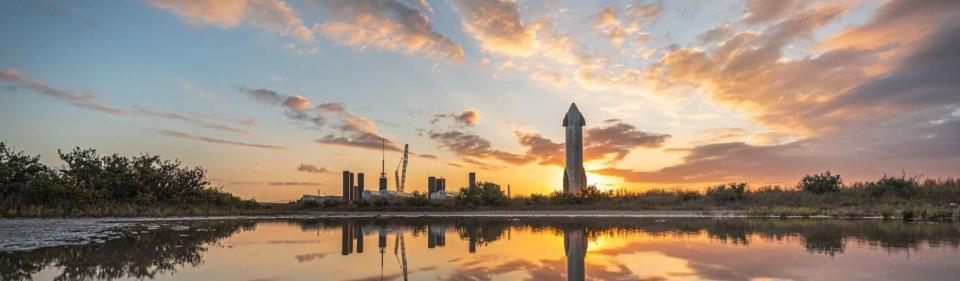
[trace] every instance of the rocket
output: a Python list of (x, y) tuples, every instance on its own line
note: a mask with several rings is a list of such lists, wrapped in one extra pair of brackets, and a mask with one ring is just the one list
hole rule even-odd
[(585, 120), (574, 102), (572, 103), (564, 118), (562, 125), (565, 129), (566, 142), (565, 143), (565, 159), (566, 165), (564, 171), (563, 187), (564, 193), (571, 193), (578, 194), (586, 185), (586, 178), (583, 163), (582, 129), (585, 124)]

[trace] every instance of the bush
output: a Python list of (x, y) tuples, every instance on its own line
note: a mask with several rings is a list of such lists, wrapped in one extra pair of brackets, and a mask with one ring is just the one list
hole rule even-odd
[(706, 192), (706, 196), (715, 202), (732, 202), (741, 200), (745, 197), (746, 187), (746, 183), (730, 183), (728, 184), (723, 184), (708, 188)]
[(875, 197), (889, 195), (904, 197), (907, 197), (913, 194), (917, 191), (918, 185), (916, 177), (908, 178), (904, 176), (898, 177), (889, 177), (885, 175), (876, 182), (870, 183), (867, 184), (867, 189), (870, 194)]
[(816, 194), (823, 194), (829, 192), (839, 192), (842, 185), (841, 175), (833, 175), (828, 171), (815, 175), (805, 175), (797, 186), (799, 190)]
[(582, 200), (583, 202), (590, 203), (605, 201), (610, 199), (613, 195), (613, 191), (602, 191), (595, 185), (589, 185), (584, 187), (578, 195)]
[(430, 201), (429, 200), (426, 196), (426, 194), (423, 194), (418, 191), (416, 191), (410, 195), (412, 196), (405, 199), (405, 204), (409, 206), (420, 207), (430, 205)]
[(478, 182), (476, 188), (461, 188), (460, 191), (455, 198), (456, 204), (464, 206), (503, 206), (509, 204), (510, 200), (502, 190), (499, 185), (491, 182)]
[(311, 200), (303, 203), (303, 208), (307, 208), (309, 209), (316, 208), (320, 207), (320, 203), (316, 201)]
[(139, 213), (144, 208), (163, 206), (177, 207), (181, 209), (219, 207), (250, 209), (260, 206), (254, 201), (241, 199), (210, 185), (204, 169), (197, 167), (192, 168), (183, 166), (179, 161), (161, 160), (159, 156), (147, 155), (124, 157), (119, 155), (99, 156), (95, 150), (77, 148), (70, 152), (58, 151), (59, 156), (66, 164), (62, 169), (53, 169), (39, 162), (39, 156), (27, 156), (22, 152), (12, 150), (0, 141), (0, 210), (35, 208), (54, 210), (61, 215), (70, 215), (77, 211), (92, 211), (103, 209), (117, 210), (127, 208)]

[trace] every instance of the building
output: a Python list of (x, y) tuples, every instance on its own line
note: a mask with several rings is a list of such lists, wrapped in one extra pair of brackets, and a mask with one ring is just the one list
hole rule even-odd
[(347, 170), (344, 170), (343, 173), (342, 183), (343, 187), (342, 192), (343, 200), (346, 202), (352, 201), (354, 199), (353, 180), (353, 173)]
[(476, 173), (474, 172), (469, 172), (468, 177), (468, 186), (470, 189), (474, 189), (477, 187), (476, 182)]
[(356, 174), (356, 181), (357, 185), (355, 187), (355, 195), (354, 200), (363, 200), (362, 196), (364, 193), (364, 173), (361, 172)]
[(429, 176), (428, 179), (427, 188), (428, 186), (427, 194), (428, 196), (438, 191), (437, 184), (437, 178), (433, 176)]

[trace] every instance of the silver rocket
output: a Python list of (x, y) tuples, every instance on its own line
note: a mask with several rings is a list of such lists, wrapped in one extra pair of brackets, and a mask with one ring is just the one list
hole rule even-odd
[(565, 157), (566, 163), (564, 174), (563, 185), (564, 193), (571, 193), (578, 194), (586, 185), (586, 178), (583, 163), (582, 129), (585, 124), (585, 120), (576, 105), (572, 103), (563, 121), (563, 127), (565, 127), (566, 137), (566, 153)]

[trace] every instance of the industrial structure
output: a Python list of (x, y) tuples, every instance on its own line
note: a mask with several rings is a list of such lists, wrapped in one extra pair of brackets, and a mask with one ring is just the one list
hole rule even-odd
[(384, 193), (387, 189), (387, 180), (385, 172), (385, 139), (382, 139), (382, 156), (381, 171), (379, 179), (379, 192)]
[(468, 177), (468, 186), (470, 189), (474, 189), (477, 188), (476, 179), (476, 173), (474, 172), (469, 172)]
[[(407, 166), (409, 159), (409, 145), (405, 143), (403, 152), (395, 171), (395, 180), (396, 188), (393, 192), (387, 188), (387, 184), (388, 180), (385, 172), (385, 140), (382, 145), (381, 173), (380, 173), (378, 191), (365, 190), (365, 174), (361, 172), (355, 173), (349, 170), (343, 170), (342, 189), (342, 196), (338, 198), (345, 202), (350, 202), (360, 200), (368, 200), (387, 199), (397, 197), (409, 197), (411, 194), (404, 192), (406, 183)], [(447, 191), (446, 179), (442, 177), (430, 176), (427, 179), (427, 189), (425, 194), (428, 199), (444, 200), (456, 195)], [(475, 189), (479, 187), (477, 180), (477, 176), (475, 172), (469, 172), (468, 177), (468, 188)], [(301, 202), (312, 201), (327, 201), (318, 196), (311, 196), (307, 199), (302, 199)], [(304, 194), (304, 198), (309, 197)]]
[(343, 170), (343, 200), (346, 202), (352, 201), (356, 199), (356, 189), (354, 189), (354, 174), (347, 170)]
[(564, 169), (563, 188), (564, 193), (578, 194), (586, 185), (586, 174), (583, 165), (583, 154), (582, 129), (585, 125), (585, 119), (575, 104), (576, 103), (572, 103), (564, 118), (562, 125), (565, 129), (565, 160), (566, 164)]
[(405, 181), (409, 149), (409, 145), (405, 143), (404, 149), (401, 160), (398, 164), (397, 170), (395, 172), (396, 190), (399, 192), (404, 192)]

